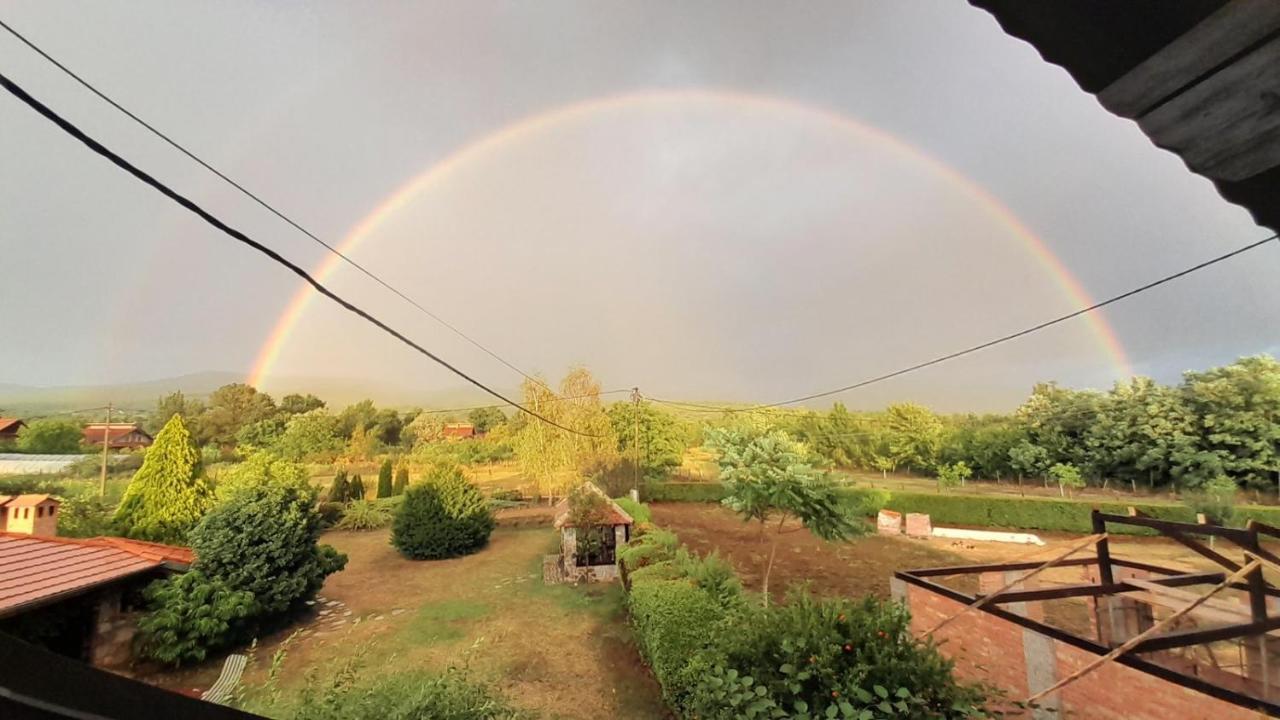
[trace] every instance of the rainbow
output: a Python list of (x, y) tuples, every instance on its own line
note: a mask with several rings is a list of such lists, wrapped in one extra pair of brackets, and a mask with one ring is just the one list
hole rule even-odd
[[(350, 256), (373, 231), (419, 195), (448, 180), (458, 168), (511, 145), (525, 141), (554, 126), (608, 110), (701, 103), (729, 103), (745, 110), (783, 111), (797, 113), (863, 139), (872, 140), (887, 147), (905, 159), (920, 163), (971, 197), (982, 211), (1009, 229), (1043, 269), (1047, 271), (1074, 307), (1086, 307), (1094, 302), (1078, 278), (1054, 255), (1050, 248), (994, 196), (950, 166), (885, 131), (822, 108), (782, 98), (737, 92), (702, 90), (652, 90), (596, 98), (569, 104), (521, 119), (466, 144), (405, 183), (357, 223), (337, 245), (343, 254)], [(259, 352), (247, 381), (258, 388), (267, 379), (298, 322), (318, 293), (304, 282), (291, 300)], [(1100, 311), (1084, 316), (1099, 344), (1121, 376), (1131, 375), (1129, 360), (1115, 332)], [(338, 256), (330, 254), (312, 274), (323, 282), (344, 263)]]

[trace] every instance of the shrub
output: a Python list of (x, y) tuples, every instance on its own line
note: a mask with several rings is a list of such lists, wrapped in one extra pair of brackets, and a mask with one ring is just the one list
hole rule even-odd
[(0, 477), (0, 495), (41, 494), (64, 495), (66, 491), (66, 485), (51, 479), (48, 476), (41, 474)]
[(328, 575), (344, 568), (347, 558), (330, 547), (317, 544), (322, 519), (315, 507), (313, 494), (293, 486), (268, 484), (247, 489), (212, 511), (191, 533), (191, 543), (197, 558), (195, 568), (212, 578), (224, 581), (234, 589), (252, 592), (262, 616), (283, 613), (315, 595)]
[(623, 547), (618, 549), (616, 554), (619, 563), (628, 571), (633, 571), (648, 565), (673, 559), (678, 543), (677, 537), (669, 531), (656, 529), (642, 536), (634, 538)]
[[(764, 610), (745, 610), (730, 632), (717, 633), (715, 644), (690, 664), (690, 690), (685, 713), (705, 718), (733, 718), (751, 714), (724, 704), (724, 693), (741, 692), (745, 684), (759, 710), (777, 707), (789, 717), (971, 717), (981, 715), (985, 699), (980, 689), (958, 683), (953, 676), (953, 665), (930, 644), (918, 642), (910, 633), (908, 612), (902, 605), (869, 597), (856, 601), (839, 599), (817, 600), (804, 593), (790, 597), (787, 603)], [(753, 681), (734, 684), (735, 679), (748, 677)]]
[(94, 493), (85, 493), (63, 498), (58, 510), (57, 525), (57, 534), (64, 537), (83, 538), (114, 534), (114, 527), (111, 520), (111, 511)]
[(78, 422), (67, 419), (45, 418), (32, 421), (18, 430), (17, 448), (20, 452), (39, 454), (67, 454), (79, 452), (83, 433)]
[(359, 474), (355, 474), (351, 479), (348, 488), (348, 495), (347, 499), (351, 501), (364, 499), (365, 495), (365, 488), (362, 478)]
[(392, 516), (392, 508), (372, 500), (357, 500), (347, 505), (337, 525), (338, 529), (362, 531), (381, 528), (390, 523)]
[(614, 502), (626, 512), (637, 523), (651, 523), (651, 513), (647, 505), (633, 500), (628, 496), (625, 496), (614, 499)]
[(972, 476), (972, 470), (964, 461), (960, 461), (949, 464), (942, 464), (937, 467), (937, 480), (940, 488), (950, 488), (963, 485), (968, 478)]
[(391, 543), (405, 556), (418, 560), (454, 557), (471, 553), (486, 545), (495, 523), (488, 501), (475, 485), (467, 481), (461, 470), (455, 466), (437, 466), (424, 483), (409, 488), (394, 519)]
[(317, 507), (317, 511), (321, 519), (321, 523), (323, 527), (331, 527), (337, 523), (342, 517), (345, 510), (344, 504), (335, 502), (322, 502)]
[(150, 611), (138, 620), (138, 650), (143, 657), (174, 666), (206, 659), (209, 651), (228, 646), (236, 640), (238, 626), (256, 612), (257, 607), (252, 592), (234, 590), (223, 581), (211, 578), (195, 570), (171, 578), (154, 582), (144, 590), (144, 597)]
[(380, 466), (379, 473), (377, 491), (377, 498), (383, 498), (390, 497), (393, 493), (393, 470), (391, 460), (386, 458)]
[(1075, 465), (1061, 463), (1057, 463), (1048, 469), (1048, 475), (1057, 481), (1060, 490), (1060, 494), (1065, 494), (1064, 490), (1069, 489), (1073, 490), (1085, 487), (1085, 482), (1079, 469)]
[(180, 415), (174, 415), (157, 435), (154, 444), (148, 449), (141, 467), (131, 480), (116, 511), (115, 520), (129, 537), (158, 542), (184, 543), (187, 535), (214, 503), (213, 487), (204, 475), (200, 455)]
[(711, 595), (724, 608), (736, 607), (742, 600), (742, 585), (731, 564), (714, 552), (704, 556), (700, 556), (682, 547), (677, 550), (671, 563), (680, 576), (686, 578)]
[(231, 466), (216, 476), (215, 492), (219, 501), (226, 501), (239, 492), (259, 485), (270, 484), (292, 485), (309, 491), (311, 487), (309, 475), (305, 467), (300, 464), (281, 459), (265, 451), (258, 451), (249, 456), (246, 460)]
[(1225, 526), (1232, 524), (1236, 515), (1235, 498), (1237, 490), (1237, 484), (1228, 477), (1219, 476), (1206, 482), (1194, 492), (1188, 494), (1184, 500), (1186, 504), (1193, 513), (1204, 514), (1209, 522)]
[(723, 609), (713, 596), (702, 588), (683, 580), (669, 580), (652, 577), (647, 580), (633, 579), (627, 603), (638, 646), (648, 662), (669, 700), (676, 703), (683, 696), (685, 687), (681, 679), (683, 670), (690, 657), (702, 649), (711, 637), (709, 629), (724, 616)]
[(396, 470), (392, 489), (392, 496), (398, 496), (403, 495), (409, 484), (409, 472), (407, 467), (401, 466)]
[(727, 494), (727, 488), (720, 482), (656, 482), (646, 484), (642, 494), (647, 502), (720, 502)]

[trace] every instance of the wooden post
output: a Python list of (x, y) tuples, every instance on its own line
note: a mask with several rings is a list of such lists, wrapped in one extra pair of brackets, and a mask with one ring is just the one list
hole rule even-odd
[(1254, 559), (1242, 568), (1236, 571), (1209, 591), (1139, 634), (1130, 639), (1107, 654), (1098, 658), (1055, 684), (1030, 696), (1025, 702), (1029, 705), (1046, 696), (1079, 679), (1102, 665), (1115, 659), (1170, 625), (1208, 600), (1215, 594), (1250, 573), (1261, 570), (1261, 560)]
[(110, 428), (113, 407), (110, 401), (107, 407), (106, 423), (103, 433), (103, 445), (100, 480), (100, 498), (105, 499), (108, 464), (108, 455)]
[(1102, 518), (1099, 510), (1095, 509), (1091, 511), (1092, 530), (1095, 536), (1099, 536), (1096, 550), (1098, 559), (1100, 579), (1101, 584), (1106, 585), (1114, 584), (1114, 578), (1109, 549), (1109, 544), (1106, 538), (1106, 523)]
[(1105, 534), (1090, 536), (1026, 574), (1006, 583), (995, 591), (980, 598), (940, 622), (922, 635), (928, 637), (941, 628), (970, 611), (978, 609), (989, 603), (998, 596), (1012, 588), (1026, 581), (1061, 562), (1077, 552), (1095, 543), (1105, 542)]

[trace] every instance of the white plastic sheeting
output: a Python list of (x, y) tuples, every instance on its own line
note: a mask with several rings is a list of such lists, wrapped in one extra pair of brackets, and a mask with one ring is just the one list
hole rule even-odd
[(0, 453), (0, 475), (31, 474), (50, 474), (62, 472), (87, 456), (79, 454), (67, 454), (49, 455), (10, 453)]
[(1002, 542), (1025, 544), (1032, 544), (1042, 546), (1047, 544), (1035, 534), (1025, 533), (991, 531), (934, 527), (931, 536), (939, 538)]

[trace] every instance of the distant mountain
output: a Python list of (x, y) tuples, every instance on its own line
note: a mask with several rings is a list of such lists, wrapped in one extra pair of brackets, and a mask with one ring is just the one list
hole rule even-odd
[[(0, 383), (0, 414), (25, 415), (68, 411), (103, 406), (109, 402), (125, 411), (145, 411), (153, 409), (159, 397), (177, 391), (195, 397), (205, 397), (223, 385), (245, 381), (244, 372), (208, 371), (155, 380), (103, 385), (42, 387)], [(477, 389), (465, 387), (440, 388), (419, 387), (349, 378), (283, 378), (273, 378), (265, 389), (277, 399), (287, 393), (312, 393), (324, 400), (335, 410), (367, 398), (382, 406), (401, 408), (413, 407), (446, 408), (488, 404), (496, 401)], [(519, 392), (510, 388), (511, 398)]]

